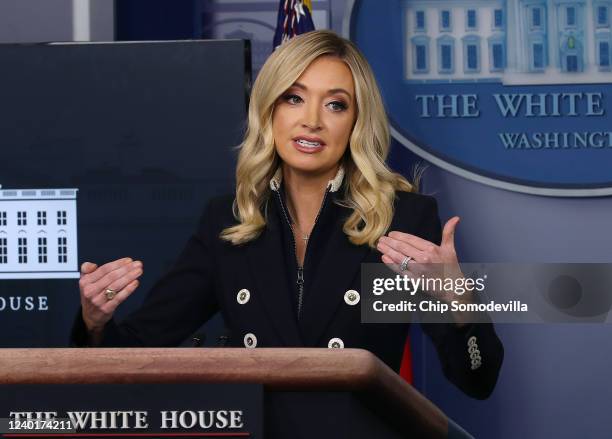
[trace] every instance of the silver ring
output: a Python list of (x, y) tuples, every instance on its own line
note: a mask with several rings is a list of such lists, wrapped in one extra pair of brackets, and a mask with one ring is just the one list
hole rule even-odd
[(401, 263), (399, 268), (402, 272), (407, 270), (408, 264), (413, 258), (409, 256), (405, 256)]
[(109, 288), (108, 287), (105, 291), (105, 296), (108, 301), (112, 300), (117, 294), (118, 293), (116, 290)]

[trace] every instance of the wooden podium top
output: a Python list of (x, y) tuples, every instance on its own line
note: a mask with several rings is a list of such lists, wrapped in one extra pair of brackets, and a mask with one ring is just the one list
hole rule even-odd
[(267, 391), (341, 391), (352, 392), (362, 396), (405, 431), (425, 432), (431, 437), (446, 437), (448, 430), (448, 420), (443, 412), (370, 352), (358, 349), (286, 348), (90, 348), (30, 348), (26, 349), (2, 349), (2, 360), (0, 364), (0, 384), (134, 383), (209, 382), (261, 383)]

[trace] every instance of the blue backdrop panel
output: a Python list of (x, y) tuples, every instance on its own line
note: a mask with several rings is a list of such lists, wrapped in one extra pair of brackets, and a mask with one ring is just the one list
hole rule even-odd
[[(8, 263), (0, 264), (0, 347), (64, 346), (79, 302), (77, 279), (78, 262), (88, 261), (100, 263), (127, 256), (144, 260), (145, 271), (140, 288), (119, 308), (118, 317), (137, 307), (156, 278), (166, 271), (194, 229), (205, 202), (211, 195), (232, 190), (235, 153), (231, 148), (240, 142), (246, 113), (250, 66), (247, 41), (220, 41), (83, 44), (0, 45), (0, 91), (1, 101), (0, 139), (0, 212), (7, 212), (6, 225), (0, 219), (0, 238), (7, 238)], [(48, 262), (57, 263), (56, 229), (64, 229), (78, 237), (78, 246), (67, 245), (72, 276), (50, 280), (41, 268), (39, 237), (48, 235)], [(60, 194), (62, 188), (76, 189), (76, 216), (69, 217), (66, 225), (56, 226), (56, 208), (50, 207), (45, 224), (40, 224), (38, 212), (47, 210), (45, 194)], [(19, 265), (17, 236), (27, 238), (28, 264)], [(17, 201), (28, 214), (27, 226), (19, 225), (14, 206)]]
[[(580, 190), (583, 196), (610, 194), (612, 182), (609, 170), (612, 154), (612, 133), (610, 129), (610, 91), (612, 86), (610, 21), (603, 23), (587, 9), (573, 5), (548, 11), (553, 28), (524, 21), (530, 2), (489, 0), (476, 3), (427, 0), (391, 0), (386, 2), (355, 2), (350, 17), (350, 36), (364, 52), (372, 66), (380, 85), (396, 138), (425, 158), (446, 169), (461, 175), (497, 183), (498, 187), (522, 186), (522, 191), (533, 193), (551, 193), (537, 189), (556, 189), (555, 195), (570, 195), (563, 190)], [(577, 23), (568, 25), (570, 10), (578, 14)], [(542, 14), (546, 13), (543, 1), (534, 2)], [(467, 19), (471, 11), (474, 20), (472, 29)], [(441, 21), (444, 13), (449, 14), (447, 26)], [(523, 38), (530, 26), (536, 29)], [(545, 42), (554, 40), (554, 46), (548, 47)], [(609, 14), (607, 3), (601, 13)], [(371, 31), (384, 28), (385, 32)]]

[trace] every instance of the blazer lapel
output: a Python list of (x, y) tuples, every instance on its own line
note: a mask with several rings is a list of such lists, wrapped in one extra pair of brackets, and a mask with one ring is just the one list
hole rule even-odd
[(369, 253), (369, 249), (366, 245), (358, 246), (351, 244), (342, 230), (345, 215), (335, 215), (331, 238), (320, 248), (321, 254), (321, 259), (316, 270), (316, 276), (313, 280), (304, 299), (304, 305), (299, 323), (304, 341), (309, 346), (317, 345), (326, 328), (334, 316), (339, 306), (344, 300), (344, 294), (350, 286), (355, 277), (359, 275), (361, 263)]
[(285, 274), (287, 270), (282, 244), (281, 231), (278, 216), (273, 207), (274, 203), (270, 201), (269, 206), (268, 219), (266, 227), (260, 236), (246, 246), (246, 255), (251, 274), (255, 281), (258, 291), (256, 298), (262, 302), (267, 313), (269, 322), (271, 322), (279, 336), (284, 342), (286, 346), (303, 346), (288, 290), (289, 288)]

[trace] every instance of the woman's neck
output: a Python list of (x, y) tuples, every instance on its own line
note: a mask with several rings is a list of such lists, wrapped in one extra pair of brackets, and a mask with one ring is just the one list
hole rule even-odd
[(299, 230), (305, 235), (310, 235), (314, 223), (321, 206), (328, 182), (335, 177), (338, 167), (334, 167), (330, 171), (315, 175), (294, 170), (283, 164), (283, 179), (287, 201), (293, 220), (298, 223)]

